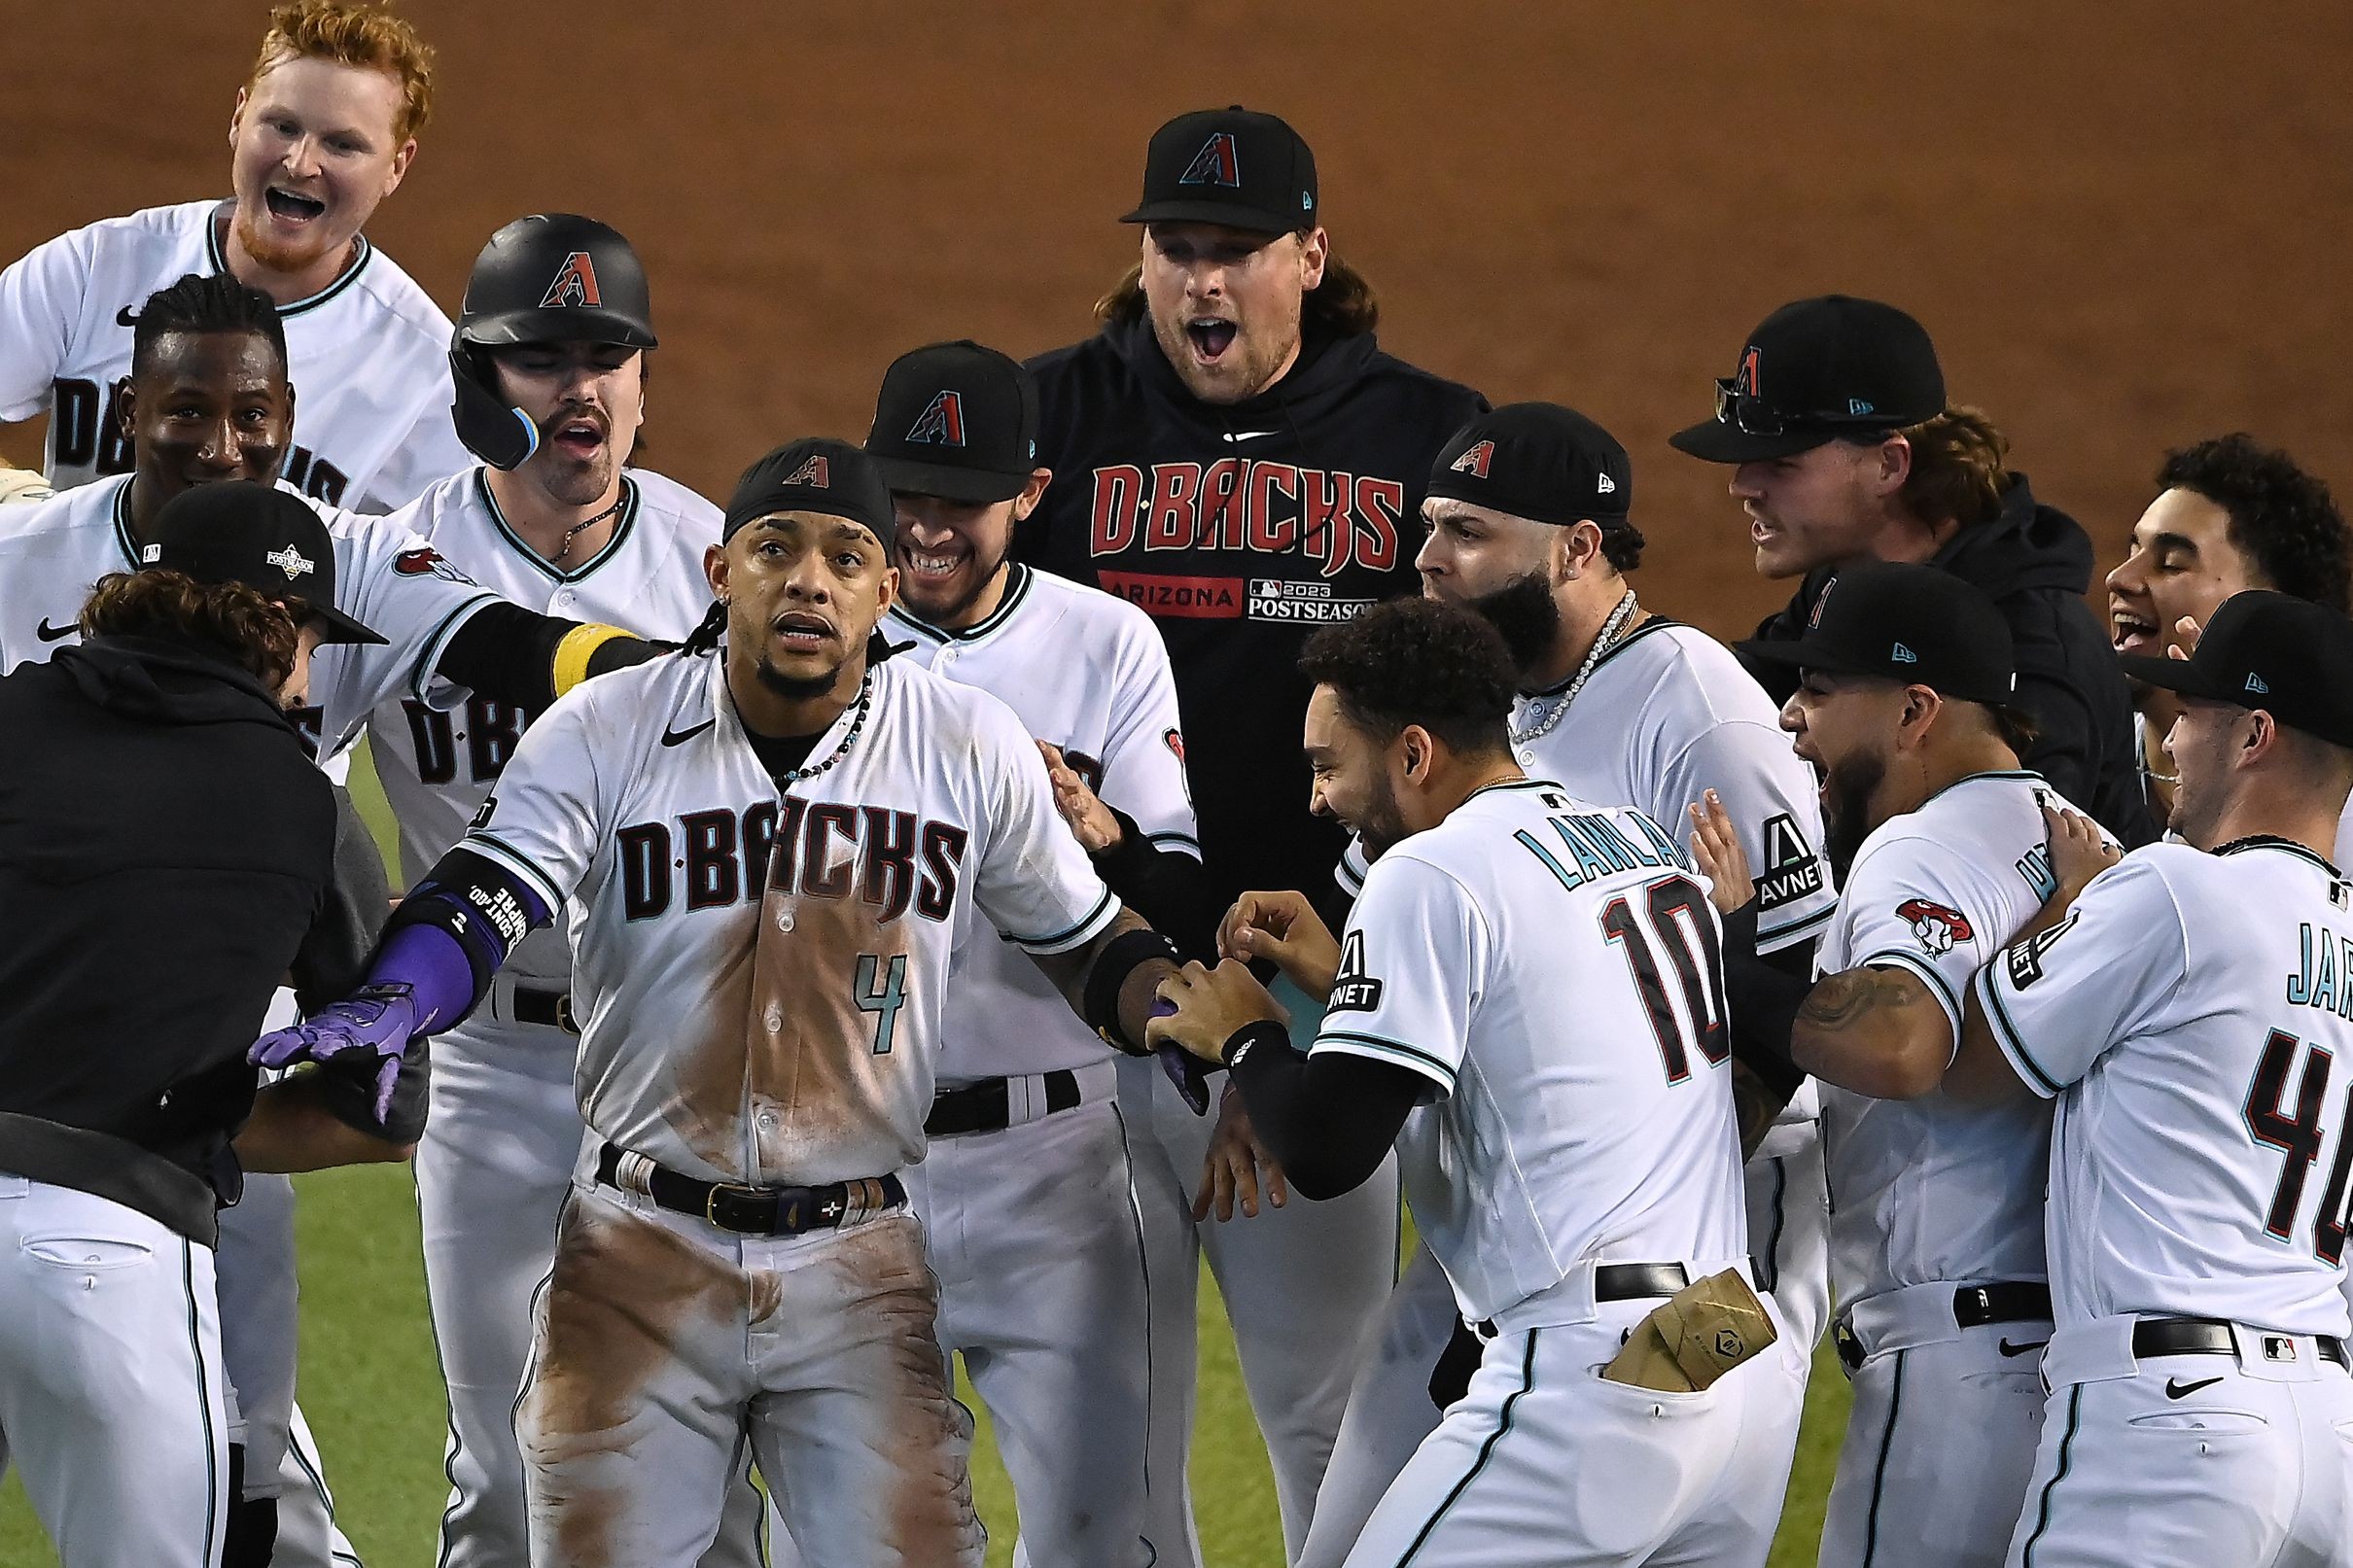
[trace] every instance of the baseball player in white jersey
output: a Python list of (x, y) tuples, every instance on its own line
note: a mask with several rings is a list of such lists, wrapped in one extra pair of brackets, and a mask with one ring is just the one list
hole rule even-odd
[[(1685, 849), (1639, 811), (1580, 803), (1555, 784), (1524, 777), (1509, 751), (1514, 665), (1494, 630), (1458, 607), (1407, 600), (1383, 605), (1312, 640), (1302, 665), (1317, 684), (1305, 725), (1317, 810), (1333, 814), (1382, 850), (1333, 958), (1338, 977), (1311, 1051), (1292, 1048), (1272, 998), (1240, 962), (1191, 966), (1162, 989), (1177, 1010), (1150, 1030), (1229, 1066), (1256, 1127), (1299, 1193), (1316, 1198), (1364, 1178), (1393, 1139), (1420, 1230), (1487, 1344), (1476, 1375), (1385, 1496), (1346, 1560), (1351, 1564), (1763, 1563), (1776, 1519), (1800, 1406), (1802, 1347), (1759, 1334), (1731, 1350), (1741, 1362), (1706, 1388), (1666, 1393), (1600, 1376), (1635, 1324), (1692, 1280), (1746, 1267), (1716, 918)], [(1330, 947), (1304, 900), (1292, 894), (1270, 934)]]
[[(527, 455), (509, 470), (486, 463), (441, 481), (387, 521), (419, 537), (463, 572), (515, 603), (563, 614), (625, 620), (650, 635), (683, 642), (711, 604), (702, 559), (721, 532), (719, 508), (659, 473), (624, 469), (644, 413), (644, 353), (656, 345), (643, 267), (625, 238), (600, 222), (570, 215), (535, 215), (505, 226), (487, 243), (471, 276), (459, 327), (469, 389), (484, 405), (459, 423), (495, 457), (509, 458), (509, 433), (531, 432)], [(480, 1011), (435, 1041), (431, 1118), (415, 1160), (428, 1288), (450, 1408), (450, 1502), (440, 1520), (442, 1568), (521, 1568), (527, 1551), (524, 1479), (511, 1417), (530, 1347), (532, 1295), (550, 1268), (556, 1224), (583, 1133), (572, 1088), (578, 1023), (571, 1010), (570, 952), (561, 929), (538, 932), (509, 958)], [(532, 717), (526, 710), (475, 695), (454, 710), (407, 698), (370, 716), (371, 755), (400, 826), (404, 880), (416, 882), (463, 837)], [(705, 1562), (757, 1563), (760, 1500), (748, 1479), (730, 1494), (727, 1520)]]
[[(0, 521), (0, 669), (38, 659), (78, 637), (77, 610), (98, 577), (141, 563), (163, 503), (192, 486), (228, 480), (263, 481), (278, 471), (292, 421), (279, 319), (266, 297), (223, 276), (186, 278), (142, 303), (129, 389), (117, 409), (134, 471), (70, 490), (44, 504), (11, 508)], [(571, 625), (508, 605), (456, 571), (419, 537), (313, 501), (334, 542), (341, 608), (383, 631), (386, 645), (324, 649), (313, 661), (307, 724), (326, 727), (321, 756), (332, 758), (377, 706), (405, 697), (435, 706), (455, 703), (469, 687), (549, 702), (564, 665), (577, 677), (594, 667), (611, 629)], [(225, 1301), (225, 1349), (244, 1419), (249, 1496), (278, 1498), (281, 1561), (321, 1562), (347, 1549), (333, 1535), (317, 1458), (288, 1444), (303, 1425), (293, 1410), (296, 1326), (292, 1189), (280, 1178), (256, 1178), (242, 1202), (224, 1215), (218, 1272)]]
[[(1681, 835), (1688, 832), (1687, 811), (1709, 787), (1719, 792), (1762, 876), (1754, 911), (1758, 948), (1809, 977), (1812, 948), (1833, 904), (1812, 778), (1779, 731), (1773, 703), (1728, 649), (1702, 632), (1641, 609), (1624, 575), (1638, 565), (1643, 539), (1631, 520), (1632, 468), (1622, 446), (1595, 422), (1559, 405), (1522, 402), (1480, 415), (1452, 436), (1435, 461), (1422, 512), (1431, 527), (1418, 560), (1429, 597), (1471, 607), (1499, 629), (1521, 674), (1510, 740), (1523, 771), (1563, 784), (1576, 799), (1631, 805)], [(1300, 1568), (1335, 1568), (1387, 1483), (1437, 1419), (1440, 1396), (1430, 1375), (1454, 1324), (1445, 1278), (1423, 1249), (1409, 1266), (1354, 1386)], [(1744, 1169), (1752, 1258), (1798, 1342), (1812, 1344), (1827, 1315), (1826, 1216), (1813, 1092), (1788, 1079), (1764, 1111), (1797, 1095)], [(1353, 844), (1339, 872), (1343, 888), (1353, 894), (1364, 874), (1362, 848)]]
[(997, 698), (870, 652), (892, 594), (890, 496), (868, 456), (841, 442), (804, 439), (771, 453), (738, 486), (708, 574), (720, 602), (681, 655), (581, 688), (532, 724), (468, 837), (397, 913), (368, 990), (256, 1048), (263, 1062), (394, 1049), (463, 1015), (523, 931), (566, 908), (581, 1007), (578, 1092), (587, 1130), (516, 1417), (529, 1476), (533, 1561), (664, 1568), (691, 1563), (713, 1539), (735, 1458), (748, 1442), (809, 1568), (980, 1562), (966, 1462), (971, 1423), (951, 1397), (919, 1223), (901, 1210), (903, 1167), (921, 1157), (945, 1016), (951, 952), (975, 912), (1031, 953), (1096, 1027), (1140, 1042), (1156, 985), (1174, 972), (1166, 941), (1122, 909), (1059, 819), (1034, 740)]
[(230, 130), (233, 196), (159, 207), (89, 225), (44, 243), (0, 273), (0, 422), (49, 415), (44, 469), (58, 491), (127, 470), (131, 457), (114, 410), (130, 374), (132, 316), (148, 296), (186, 274), (228, 274), (269, 296), (283, 316), (291, 378), (302, 393), (299, 425), (283, 457), (285, 479), (307, 496), (359, 511), (387, 512), (469, 463), (450, 427), (449, 321), (423, 290), (359, 231), (405, 173), (430, 106), (429, 51), (398, 17), (340, 0), (303, 0), (275, 9), (252, 78), (239, 91)]
[[(1831, 1267), (1839, 1312), (1835, 1340), (1854, 1396), (1819, 1549), (1824, 1568), (1920, 1563), (1928, 1568), (1999, 1568), (2025, 1482), (2043, 1408), (2036, 1369), (2052, 1319), (2041, 1222), (2050, 1122), (2039, 1105), (1967, 1108), (1934, 1092), (1958, 1040), (1964, 990), (1979, 966), (2032, 919), (2055, 885), (2046, 847), (2046, 813), (2066, 805), (2041, 778), (2021, 768), (2011, 636), (1997, 607), (1964, 579), (1927, 566), (1868, 564), (1840, 572), (1816, 602), (1815, 621), (1799, 640), (1743, 644), (1742, 654), (1797, 670), (1802, 680), (1782, 714), (1799, 756), (1822, 771), (1827, 829), (1843, 888), (1810, 986), (1762, 965), (1740, 941), (1727, 942), (1735, 1013), (1776, 1031), (1797, 1063), (1819, 1078), (1832, 1203)], [(1738, 853), (1724, 835), (1703, 832), (1699, 856), (1719, 887), (1746, 876), (1722, 864)]]
[(2353, 1059), (2351, 884), (2327, 858), (2353, 779), (2353, 626), (2334, 610), (2253, 590), (2225, 601), (2188, 659), (2130, 657), (2128, 673), (2184, 700), (2166, 748), (2178, 781), (2169, 823), (2182, 842), (2151, 845), (2116, 862), (2079, 819), (2060, 818), (2051, 839), (2060, 886), (2020, 939), (1980, 971), (1947, 1094), (1987, 1104), (2055, 1100), (2047, 1232), (2056, 1327), (2042, 1364), (2050, 1398), (2032, 1479), (2007, 1557), (2013, 1567), (2342, 1564), (2353, 1562), (2353, 1375), (2347, 1374), (2345, 1278), (2353, 1118), (2335, 1063)]
[[(1021, 1525), (1020, 1559), (1038, 1568), (1141, 1568), (1157, 1555), (1143, 1541), (1147, 1426), (1147, 1296), (1142, 1238), (1113, 1053), (1079, 1021), (1037, 967), (989, 931), (976, 930), (958, 952), (948, 982), (957, 1006), (941, 1044), (926, 1159), (907, 1173), (910, 1206), (924, 1222), (940, 1294), (941, 1347), (964, 1358), (1013, 1481)], [(1012, 535), (1052, 475), (1036, 464), (1036, 393), (1028, 371), (1009, 357), (965, 340), (901, 355), (885, 373), (866, 444), (894, 494), (899, 594), (882, 627), (901, 658), (1001, 697), (1066, 772), (1078, 772), (1151, 843), (1199, 862), (1193, 814), (1185, 788), (1176, 693), (1166, 649), (1149, 618), (1131, 603), (1008, 560)]]

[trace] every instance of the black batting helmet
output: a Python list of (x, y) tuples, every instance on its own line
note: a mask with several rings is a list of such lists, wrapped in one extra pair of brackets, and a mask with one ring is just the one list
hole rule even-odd
[(468, 283), (450, 352), (456, 396), (451, 411), (461, 441), (490, 466), (509, 470), (527, 460), (538, 445), (538, 432), (531, 419), (501, 397), (486, 349), (532, 343), (589, 342), (647, 349), (657, 347), (644, 268), (626, 238), (607, 225), (574, 214), (540, 214), (516, 220), (495, 233), (478, 256)]

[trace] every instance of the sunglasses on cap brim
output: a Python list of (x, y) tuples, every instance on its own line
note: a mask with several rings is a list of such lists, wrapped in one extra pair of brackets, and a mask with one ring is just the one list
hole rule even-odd
[(1751, 436), (1775, 437), (1820, 431), (1827, 434), (1885, 432), (1899, 427), (1883, 418), (1837, 413), (1784, 413), (1771, 407), (1756, 396), (1738, 391), (1735, 378), (1716, 378), (1715, 420)]

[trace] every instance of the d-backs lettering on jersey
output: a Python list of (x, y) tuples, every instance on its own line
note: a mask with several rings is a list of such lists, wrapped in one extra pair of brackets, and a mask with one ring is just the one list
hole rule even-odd
[[(372, 708), (404, 695), (425, 704), (447, 706), (464, 695), (434, 669), (459, 627), (498, 597), (456, 571), (420, 538), (378, 517), (357, 514), (313, 502), (334, 542), (338, 608), (385, 636), (386, 645), (329, 645), (313, 654), (307, 727), (325, 761), (347, 749)], [(128, 504), (131, 477), (124, 475), (70, 490), (39, 505), (11, 507), (0, 517), (0, 669), (48, 658), (56, 647), (80, 639), (77, 616), (99, 576), (137, 569)]]
[(1414, 1111), (1398, 1143), (1402, 1176), (1422, 1235), (1446, 1271), (1467, 1318), (1489, 1318), (1560, 1280), (1583, 1260), (1730, 1265), (1746, 1247), (1731, 1094), (1719, 926), (1703, 878), (1668, 831), (1638, 812), (1580, 802), (1547, 781), (1527, 781), (1480, 790), (1436, 827), (1400, 842), (1374, 865), (1343, 937), (1344, 969), (1312, 1051), (1355, 1054), (1410, 1069), (1429, 1079), (1430, 1101)]
[[(380, 514), (409, 502), (435, 480), (471, 466), (448, 414), (453, 393), (446, 357), (451, 322), (408, 275), (362, 237), (349, 266), (320, 294), (280, 307), (298, 413), (282, 477), (299, 493), (331, 505)], [(116, 413), (129, 370), (133, 318), (150, 295), (187, 275), (226, 272), (219, 238), (228, 204), (196, 200), (103, 221), (48, 241), (0, 273), (0, 422), (50, 414), (45, 471), (59, 491), (129, 470), (132, 457)]]
[[(944, 632), (895, 609), (883, 626), (891, 641), (914, 645), (896, 656), (1004, 700), (1034, 736), (1053, 743), (1105, 801), (1129, 815), (1152, 844), (1199, 857), (1193, 814), (1185, 786), (1176, 695), (1165, 647), (1147, 616), (1112, 596), (1015, 564), (997, 611), (967, 629)], [(949, 981), (958, 998), (955, 1023), (943, 1038), (938, 1072), (943, 1082), (1070, 1068), (1105, 1059), (1106, 1050), (1032, 960), (982, 930), (960, 947)]]
[(754, 753), (727, 691), (723, 656), (670, 656), (581, 683), (529, 728), (464, 846), (505, 865), (567, 911), (583, 1028), (577, 1078), (582, 1113), (596, 1135), (697, 1176), (760, 1184), (818, 1183), (883, 1174), (922, 1158), (953, 949), (974, 912), (1032, 954), (1063, 952), (1087, 943), (1116, 918), (1118, 905), (1057, 813), (1034, 741), (998, 699), (896, 659), (871, 669), (865, 693), (815, 746), (807, 770), (779, 787)]
[[(1689, 843), (1688, 808), (1716, 789), (1739, 833), (1759, 891), (1758, 950), (1774, 953), (1817, 938), (1835, 902), (1812, 774), (1779, 728), (1774, 705), (1728, 648), (1694, 628), (1659, 616), (1644, 623), (1597, 661), (1575, 702), (1556, 716), (1561, 688), (1520, 696), (1512, 714), (1513, 752), (1528, 776), (1556, 781), (1576, 798), (1631, 805)], [(1366, 862), (1360, 843), (1352, 843), (1337, 874), (1342, 888), (1352, 893), (1361, 886)]]
[(2219, 1317), (2288, 1335), (2345, 1336), (2348, 1206), (2353, 1201), (2353, 1026), (2345, 993), (2353, 949), (2353, 885), (2320, 856), (2284, 840), (2256, 838), (2210, 854), (2171, 842), (2144, 847), (2094, 878), (2056, 925), (1988, 961), (1975, 985), (1993, 1037), (2028, 1088), (2056, 1099), (2048, 1223), (2054, 1309), (2061, 1328), (2122, 1313)]
[[(1879, 1100), (1823, 1084), (1821, 1094), (1832, 1207), (1832, 1282), (1843, 1307), (1905, 1286), (1940, 1282), (2045, 1279), (2044, 1199), (2050, 1132), (2049, 1108), (2038, 1102), (1977, 1109), (1956, 1105), (1939, 1094), (1909, 1100)], [(1897, 967), (1920, 979), (1948, 1017), (1954, 1044), (1960, 1036), (1961, 999), (1974, 973), (2035, 914), (2053, 889), (2041, 802), (2070, 805), (2035, 774), (2006, 771), (1966, 778), (1873, 831), (1859, 849), (1816, 961), (1823, 975), (1863, 966)]]
[(1147, 566), (1154, 552), (1210, 550), (1307, 557), (1317, 575), (1304, 580), (1272, 576), (1229, 578), (1098, 569), (1104, 586), (1158, 616), (1317, 622), (1344, 621), (1361, 610), (1364, 600), (1334, 596), (1328, 581), (1352, 564), (1387, 573), (1400, 566), (1406, 491), (1402, 480), (1242, 457), (1225, 457), (1210, 462), (1173, 461), (1150, 465), (1107, 464), (1093, 469), (1088, 551), (1097, 558), (1125, 556), (1140, 548)]
[[(464, 573), (516, 604), (557, 616), (622, 625), (642, 635), (682, 643), (699, 622), (712, 598), (703, 564), (704, 550), (720, 539), (722, 514), (703, 497), (656, 473), (635, 469), (624, 475), (621, 507), (609, 541), (594, 555), (565, 569), (550, 564), (513, 534), (478, 468), (441, 481), (386, 521), (413, 532)], [(509, 761), (533, 714), (515, 706), (474, 694), (454, 708), (439, 708), (411, 699), (378, 709), (369, 719), (370, 749), (383, 788), (399, 825), (404, 877), (411, 884), (460, 839)], [(560, 929), (535, 932), (508, 958), (509, 970), (554, 981), (569, 973), (569, 949)]]

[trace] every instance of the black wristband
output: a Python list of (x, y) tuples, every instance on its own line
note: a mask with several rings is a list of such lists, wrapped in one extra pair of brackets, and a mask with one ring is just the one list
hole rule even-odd
[(1256, 1020), (1239, 1028), (1224, 1042), (1219, 1055), (1219, 1062), (1231, 1070), (1239, 1071), (1242, 1063), (1254, 1049), (1279, 1043), (1286, 1047), (1290, 1044), (1287, 1028), (1282, 1023), (1272, 1020)]
[(1148, 1055), (1149, 1047), (1126, 1037), (1119, 1016), (1119, 996), (1130, 974), (1140, 964), (1157, 958), (1176, 962), (1176, 953), (1171, 941), (1155, 929), (1141, 928), (1121, 933), (1106, 945), (1087, 973), (1083, 991), (1085, 1021), (1109, 1044), (1128, 1055)]

